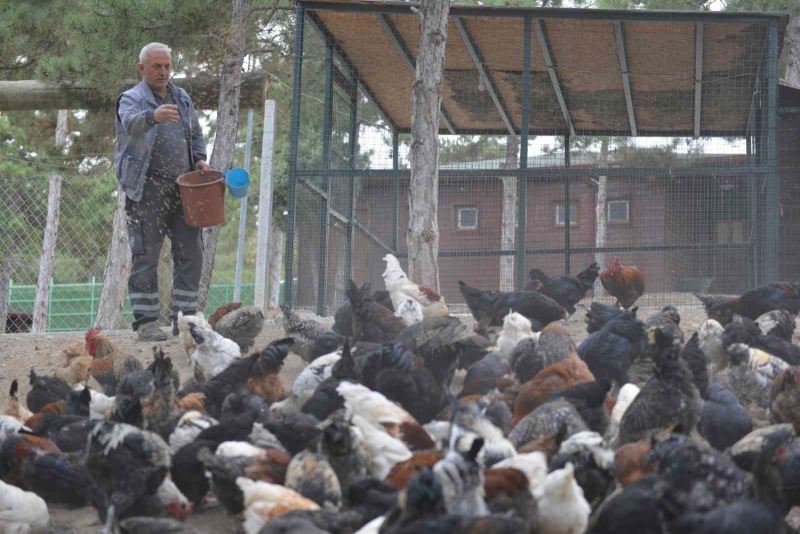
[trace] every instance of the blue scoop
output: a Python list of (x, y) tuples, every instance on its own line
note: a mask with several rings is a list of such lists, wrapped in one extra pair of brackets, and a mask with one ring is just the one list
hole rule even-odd
[(247, 196), (248, 188), (250, 180), (248, 171), (242, 168), (232, 168), (224, 173), (226, 177), (226, 182), (231, 195), (236, 198), (242, 198)]

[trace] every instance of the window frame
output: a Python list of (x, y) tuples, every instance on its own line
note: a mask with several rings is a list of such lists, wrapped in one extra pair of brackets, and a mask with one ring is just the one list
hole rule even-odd
[[(554, 213), (553, 211), (554, 226), (558, 228), (565, 228), (566, 226), (565, 221), (559, 221), (559, 212), (566, 214), (564, 208), (564, 200), (559, 200), (554, 203)], [(579, 225), (578, 217), (579, 209), (579, 204), (577, 200), (570, 200), (571, 207), (570, 212), (570, 227), (574, 227)]]
[[(629, 224), (631, 220), (631, 214), (630, 199), (621, 198), (619, 199), (615, 199), (607, 200), (606, 205), (606, 219), (609, 224)], [(625, 203), (626, 207), (626, 217), (624, 220), (611, 218), (611, 203)]]
[[(480, 228), (479, 208), (475, 205), (455, 205), (455, 227), (458, 232), (471, 232), (476, 231)], [(474, 226), (462, 226), (461, 214), (462, 210), (473, 210), (475, 223)]]

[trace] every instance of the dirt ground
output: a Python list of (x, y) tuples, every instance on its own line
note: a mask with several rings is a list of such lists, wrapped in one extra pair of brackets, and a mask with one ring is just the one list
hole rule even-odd
[[(0, 335), (0, 346), (3, 356), (0, 362), (0, 398), (4, 398), (13, 378), (19, 379), (21, 399), (27, 394), (29, 386), (27, 378), (31, 367), (38, 373), (49, 374), (63, 362), (59, 353), (61, 348), (74, 341), (83, 339), (84, 332), (54, 334), (40, 335), (26, 334)], [(100, 526), (94, 508), (69, 509), (53, 506), (50, 509), (52, 523), (54, 527), (82, 534), (95, 534)], [(220, 506), (196, 512), (186, 523), (187, 530), (200, 533), (241, 532), (241, 520), (227, 516)], [(153, 343), (137, 342), (131, 331), (110, 331), (105, 333), (123, 349), (137, 356), (147, 365), (152, 359)], [(160, 344), (167, 355), (171, 357), (183, 380), (188, 379), (191, 373), (188, 359), (177, 337)], [(682, 319), (681, 326), (687, 338), (698, 329), (706, 317), (703, 308), (679, 308)], [(304, 365), (303, 359), (291, 353), (285, 362), (281, 376), (286, 386), (290, 387), (294, 379)], [(564, 324), (577, 344), (586, 337), (583, 308)], [(270, 318), (256, 343), (256, 348), (262, 347), (272, 340), (283, 337), (283, 328)], [(656, 310), (642, 310), (639, 314), (643, 319)]]

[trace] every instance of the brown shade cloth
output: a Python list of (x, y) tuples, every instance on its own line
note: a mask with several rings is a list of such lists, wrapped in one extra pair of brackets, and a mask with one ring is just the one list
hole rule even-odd
[[(613, 22), (622, 21), (635, 119), (639, 135), (693, 135), (695, 90), (695, 27), (703, 23), (703, 54), (700, 135), (742, 135), (746, 130), (759, 69), (765, 54), (769, 20), (778, 20), (779, 48), (788, 18), (784, 15), (705, 12), (661, 12), (452, 6), (448, 33), (442, 106), (458, 133), (508, 133), (498, 110), (483, 84), (452, 17), (460, 17), (482, 59), (515, 130), (519, 133), (521, 114), (524, 15), (540, 19), (559, 84), (576, 133), (584, 135), (629, 135), (630, 127)], [(414, 78), (395, 43), (378, 17), (386, 17), (414, 60), (418, 46), (419, 22), (408, 3), (320, 0), (300, 2), (331, 35), (337, 47), (351, 60), (363, 84), (371, 90), (378, 105), (402, 132), (410, 129), (411, 88)], [(569, 131), (543, 56), (538, 33), (532, 29), (531, 52), (530, 133), (563, 135)]]

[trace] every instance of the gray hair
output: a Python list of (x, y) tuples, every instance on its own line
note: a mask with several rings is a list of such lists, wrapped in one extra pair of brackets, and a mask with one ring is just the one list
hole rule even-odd
[(150, 52), (161, 51), (165, 52), (171, 56), (171, 48), (165, 44), (157, 42), (151, 42), (143, 47), (140, 52), (139, 57), (139, 62), (144, 63), (147, 56)]

